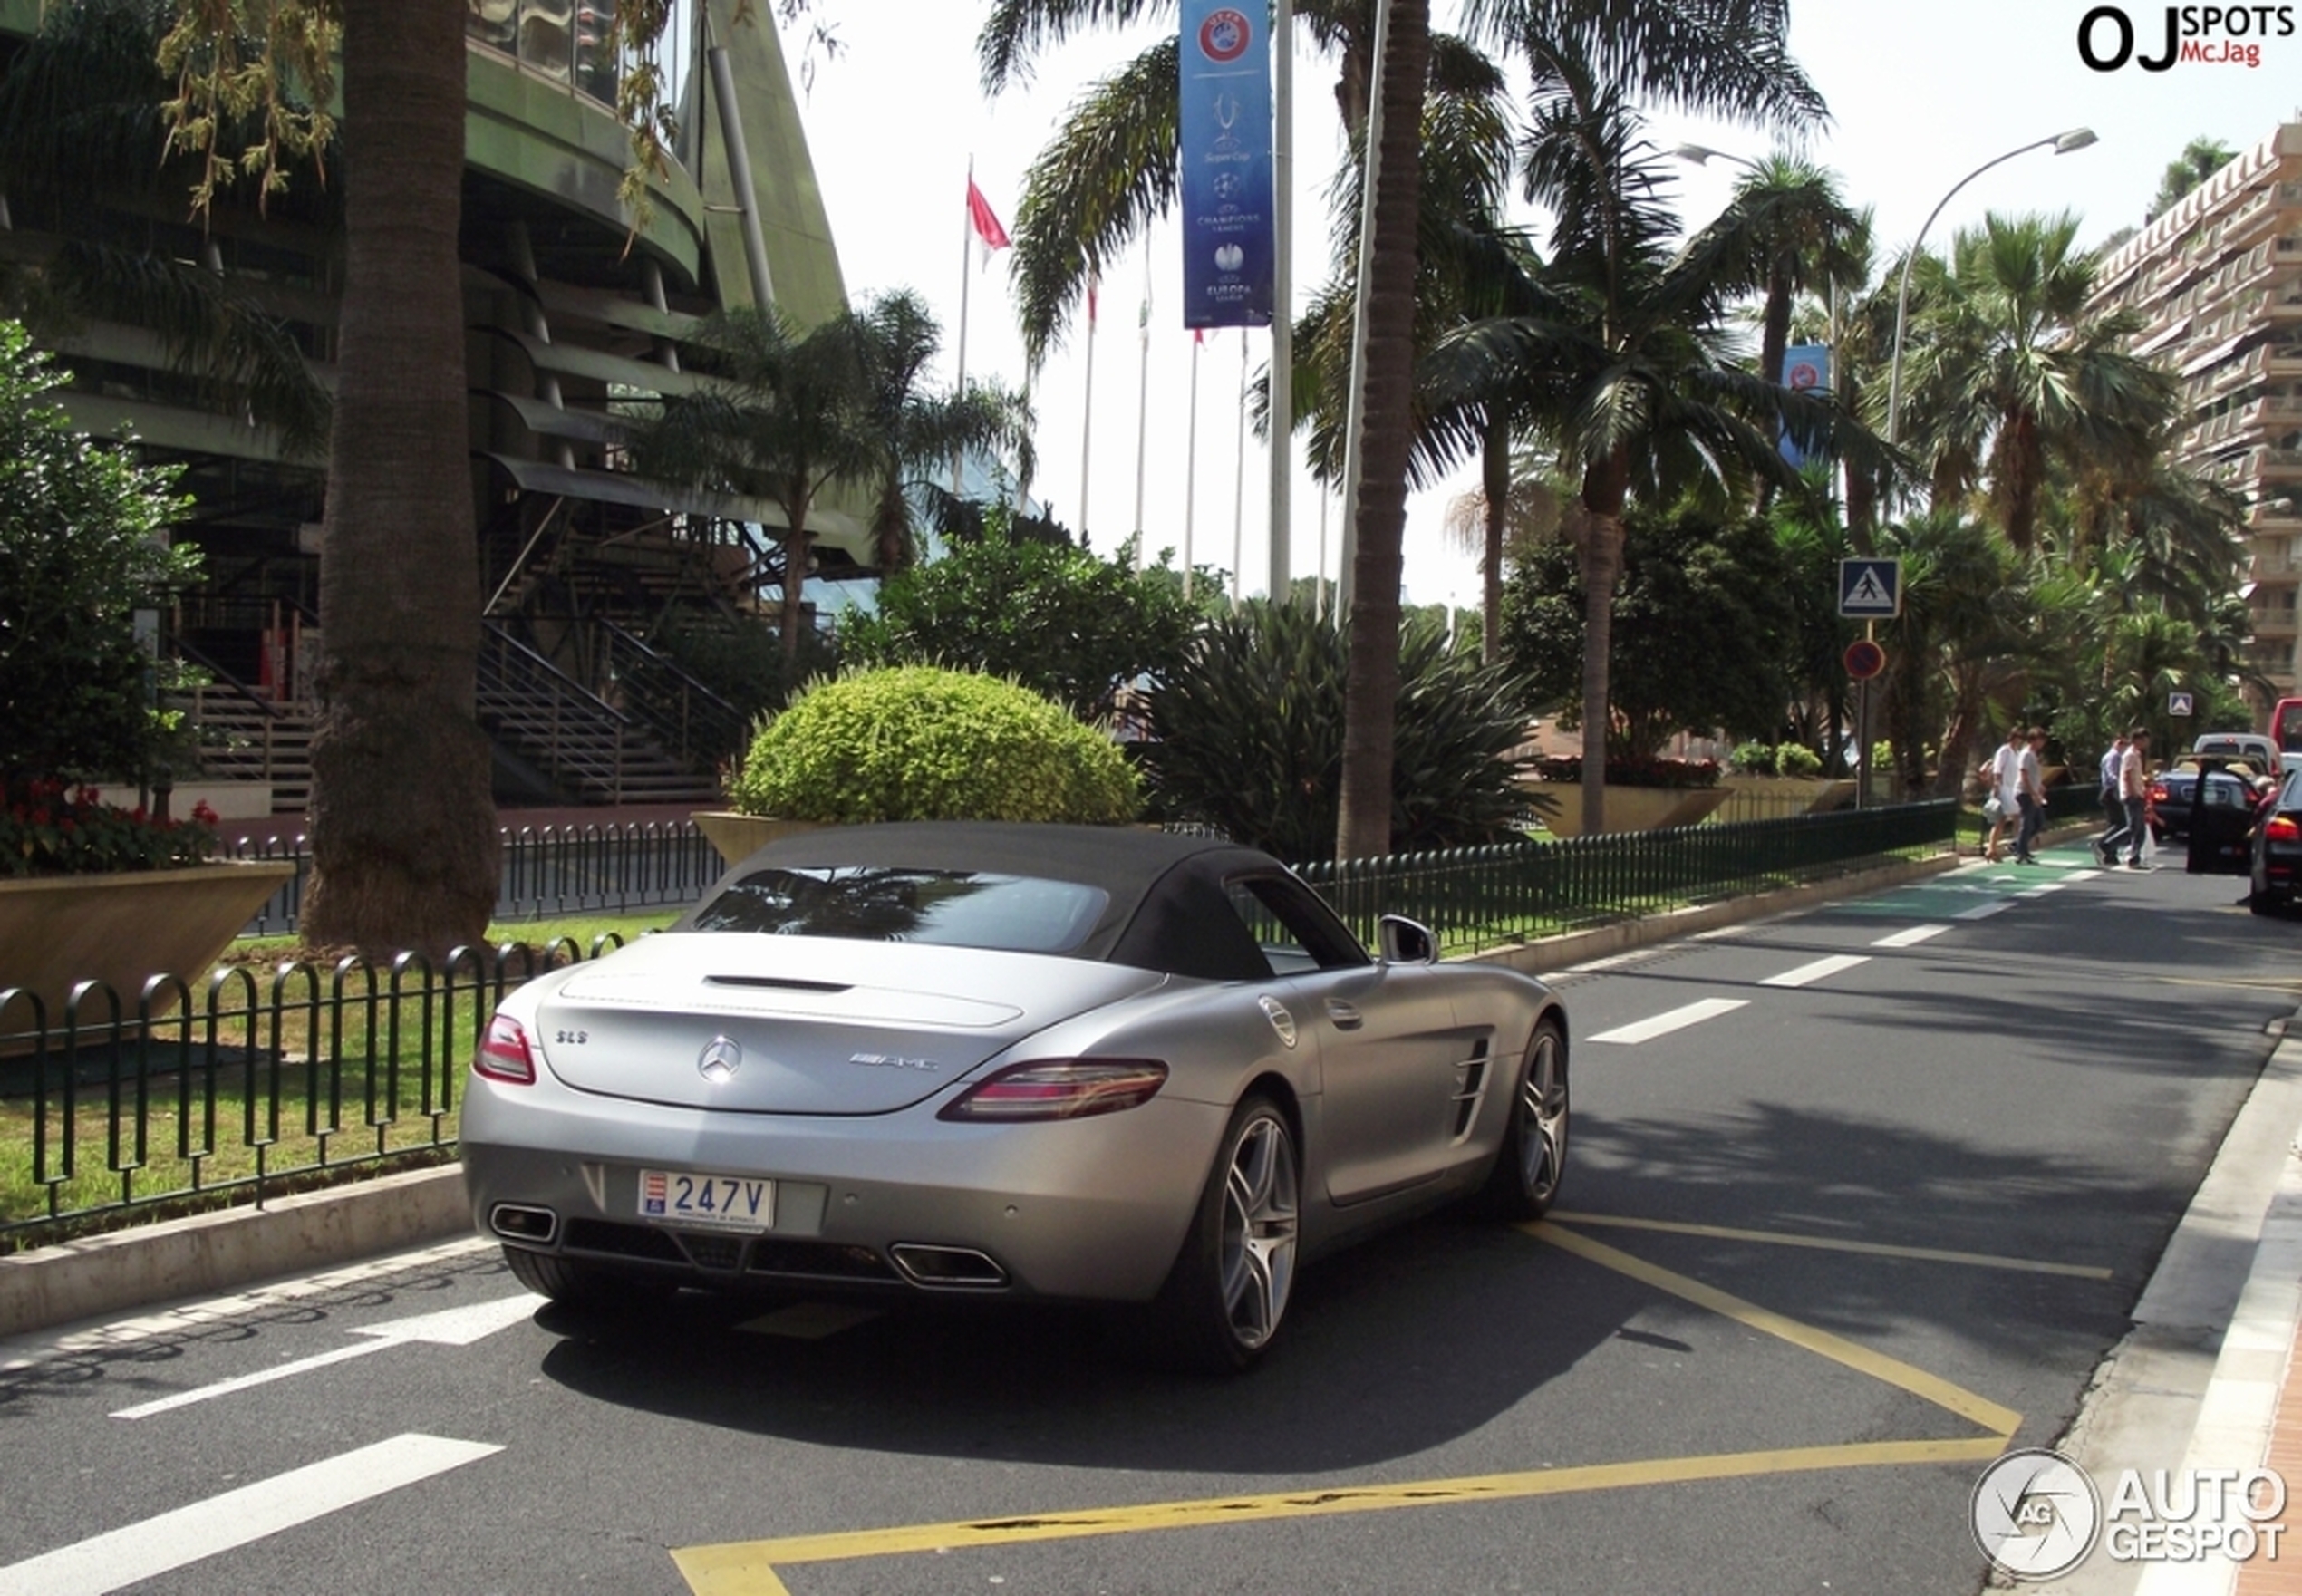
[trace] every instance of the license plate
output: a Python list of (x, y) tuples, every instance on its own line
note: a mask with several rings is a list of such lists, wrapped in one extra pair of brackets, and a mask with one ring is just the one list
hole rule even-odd
[(775, 1185), (771, 1180), (720, 1174), (641, 1169), (638, 1175), (637, 1211), (642, 1219), (663, 1224), (757, 1233), (772, 1228)]

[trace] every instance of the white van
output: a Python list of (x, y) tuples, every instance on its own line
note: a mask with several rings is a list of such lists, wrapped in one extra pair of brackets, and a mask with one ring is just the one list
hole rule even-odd
[(2201, 733), (2195, 740), (2192, 751), (2196, 754), (2247, 757), (2259, 761), (2264, 769), (2276, 769), (2289, 774), (2302, 767), (2302, 752), (2281, 754), (2273, 740), (2267, 735), (2249, 732)]

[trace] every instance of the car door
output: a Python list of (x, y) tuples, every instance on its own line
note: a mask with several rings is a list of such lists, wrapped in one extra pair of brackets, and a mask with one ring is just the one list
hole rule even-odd
[(2210, 755), (2200, 759), (2189, 817), (2186, 866), (2188, 873), (2243, 873), (2250, 869), (2250, 841), (2257, 801), (2251, 769), (2243, 764), (2227, 765), (2220, 759)]
[(1273, 873), (1243, 875), (1225, 883), (1233, 908), (1247, 919), (1275, 972), (1269, 993), (1284, 1006), (1296, 1024), (1317, 1034), (1322, 1063), (1321, 1158), (1329, 1195), (1339, 1205), (1373, 1198), (1427, 1181), (1442, 1169), (1464, 1124), (1464, 1095), (1483, 1089), (1489, 1059), (1473, 1058), (1468, 1034), (1457, 1025), (1444, 972), (1428, 965), (1384, 964), (1372, 960), (1320, 900), (1292, 876)]

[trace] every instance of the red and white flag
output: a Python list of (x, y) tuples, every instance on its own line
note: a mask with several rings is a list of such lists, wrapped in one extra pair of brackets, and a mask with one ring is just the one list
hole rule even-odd
[(991, 253), (1011, 247), (1011, 238), (971, 175), (967, 189), (967, 204), (971, 226), (979, 244), (979, 264), (988, 264)]

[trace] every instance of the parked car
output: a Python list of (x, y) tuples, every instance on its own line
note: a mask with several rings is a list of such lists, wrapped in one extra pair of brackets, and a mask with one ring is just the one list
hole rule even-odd
[(2263, 812), (2254, 837), (2250, 859), (2249, 908), (2256, 914), (2272, 914), (2289, 909), (2302, 892), (2302, 772), (2286, 774), (2273, 801)]
[(2278, 747), (2268, 735), (2250, 732), (2211, 732), (2198, 735), (2191, 752), (2200, 755), (2239, 756), (2252, 759), (2267, 771), (2278, 768)]
[(614, 1305), (687, 1287), (1071, 1300), (1137, 1305), (1159, 1344), (1193, 1364), (1238, 1369), (1262, 1352), (1282, 1323), (1297, 1267), (1380, 1226), (1462, 1198), (1519, 1220), (1546, 1212), (1562, 1180), (1569, 1120), (1567, 1022), (1558, 999), (1538, 981), (1491, 964), (1440, 965), (1430, 932), (1392, 916), (1372, 957), (1313, 891), (1271, 856), (1227, 843), (1120, 828), (939, 824), (827, 828), (779, 840), (743, 860), (669, 931), (528, 982), (504, 1001), (478, 1050), (461, 1120), (462, 1159), (476, 1221), (530, 1289), (572, 1304)]

